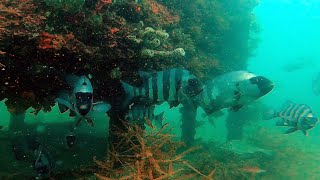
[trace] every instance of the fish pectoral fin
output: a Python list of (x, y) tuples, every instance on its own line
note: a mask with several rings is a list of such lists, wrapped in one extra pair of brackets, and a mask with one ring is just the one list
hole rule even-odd
[(284, 120), (280, 120), (276, 122), (276, 126), (288, 126), (288, 125)]
[(91, 126), (94, 127), (94, 123), (90, 117), (85, 117), (86, 122)]
[(58, 104), (60, 110), (60, 106), (63, 107), (62, 110), (66, 107), (70, 109), (72, 109), (72, 107), (73, 107), (71, 103), (66, 100), (60, 98), (56, 98), (55, 101), (55, 102), (59, 103)]
[(93, 107), (92, 111), (97, 112), (101, 112), (105, 113), (109, 111), (111, 109), (111, 105), (107, 103), (103, 102), (98, 102), (93, 104)]
[(76, 123), (76, 126), (77, 128), (82, 120), (82, 117), (78, 118), (78, 119)]
[(230, 110), (236, 112), (240, 110), (243, 106), (244, 105), (236, 105), (231, 107), (230, 106)]
[(69, 117), (75, 117), (77, 114), (74, 110), (70, 109)]
[(307, 130), (302, 130), (303, 134), (306, 136), (308, 136), (309, 135)]
[(65, 113), (68, 109), (69, 111), (69, 107), (66, 106), (62, 104), (58, 103), (58, 106), (60, 113)]
[(291, 128), (289, 129), (284, 133), (286, 134), (290, 134), (295, 132), (299, 129), (295, 128)]

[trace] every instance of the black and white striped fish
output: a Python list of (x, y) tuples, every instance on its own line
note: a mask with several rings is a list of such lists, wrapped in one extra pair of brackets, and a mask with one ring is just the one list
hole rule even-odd
[(313, 128), (318, 123), (318, 119), (314, 114), (312, 110), (308, 105), (302, 104), (297, 104), (290, 101), (287, 101), (283, 106), (280, 111), (271, 110), (271, 111), (265, 113), (263, 118), (266, 120), (276, 118), (278, 117), (282, 119), (275, 124), (278, 126), (284, 126), (293, 127), (286, 131), (286, 134), (292, 133), (297, 131), (300, 130), (307, 136), (308, 134), (308, 130)]
[(201, 93), (193, 98), (194, 104), (195, 104), (201, 107), (205, 110), (207, 114), (211, 114), (225, 108), (229, 108), (234, 111), (238, 110), (243, 106), (248, 104), (258, 99), (267, 94), (272, 90), (274, 86), (273, 82), (266, 78), (246, 71), (234, 71), (232, 72), (226, 73), (216, 77), (206, 83)]
[(143, 85), (139, 87), (136, 87), (124, 82), (122, 84), (126, 92), (127, 96), (127, 104), (134, 99), (142, 100), (154, 104), (161, 103), (166, 101), (172, 106), (177, 106), (185, 98), (192, 97), (198, 94), (203, 90), (203, 86), (202, 82), (187, 70), (179, 68), (175, 68), (167, 70), (151, 73), (140, 71), (139, 74), (143, 81)]
[(161, 127), (162, 126), (162, 122), (164, 118), (164, 112), (160, 113), (161, 114), (155, 115), (154, 112), (155, 106), (150, 106), (146, 107), (142, 105), (134, 105), (129, 111), (126, 118), (128, 118), (129, 122), (136, 123), (140, 125), (142, 125), (147, 121), (145, 120), (150, 120), (151, 122), (155, 122), (157, 126)]

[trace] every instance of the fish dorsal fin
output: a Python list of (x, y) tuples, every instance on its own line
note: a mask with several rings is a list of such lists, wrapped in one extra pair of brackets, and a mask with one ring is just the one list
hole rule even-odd
[(66, 77), (66, 81), (67, 83), (70, 87), (74, 88), (76, 83), (79, 81), (80, 77), (76, 75), (72, 74), (67, 76)]
[(149, 79), (152, 75), (152, 73), (143, 71), (138, 71), (139, 76), (143, 79)]
[(291, 105), (295, 105), (297, 103), (294, 103), (294, 102), (290, 100), (286, 100), (283, 104), (281, 108), (282, 110), (286, 108)]

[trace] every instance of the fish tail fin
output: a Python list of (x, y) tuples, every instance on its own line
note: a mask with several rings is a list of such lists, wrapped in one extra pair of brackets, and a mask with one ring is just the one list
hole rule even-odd
[(135, 87), (123, 81), (121, 81), (122, 86), (126, 94), (126, 99), (125, 99), (123, 104), (126, 106), (127, 104), (128, 106), (131, 100), (132, 100), (134, 96), (133, 92), (134, 88)]
[(273, 109), (269, 109), (271, 110), (268, 110), (264, 112), (263, 111), (262, 118), (264, 120), (269, 120), (273, 119), (277, 117), (277, 112)]

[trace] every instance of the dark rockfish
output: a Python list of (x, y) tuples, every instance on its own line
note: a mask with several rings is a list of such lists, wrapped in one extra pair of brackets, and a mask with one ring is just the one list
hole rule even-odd
[(155, 106), (150, 106), (146, 107), (141, 105), (134, 105), (129, 111), (127, 115), (127, 119), (128, 118), (130, 122), (136, 123), (142, 125), (147, 121), (145, 120), (150, 120), (151, 122), (155, 122), (160, 127), (162, 126), (162, 122), (164, 118), (164, 116), (163, 118), (164, 112), (160, 113), (159, 115), (155, 115), (154, 112)]
[(207, 82), (201, 93), (193, 98), (195, 104), (201, 107), (205, 110), (207, 114), (213, 113), (225, 108), (229, 108), (234, 111), (238, 110), (243, 106), (248, 104), (269, 93), (274, 87), (273, 82), (262, 76), (259, 76), (249, 72), (245, 71), (234, 71), (219, 76)]
[(192, 97), (200, 93), (203, 89), (203, 85), (201, 81), (193, 75), (190, 71), (178, 68), (174, 68), (168, 70), (151, 73), (140, 71), (139, 74), (143, 80), (143, 85), (139, 87), (136, 87), (123, 82), (122, 83), (128, 97), (126, 105), (133, 100), (136, 99), (154, 104), (159, 103), (166, 101), (172, 106), (176, 106), (185, 98)]
[(300, 130), (306, 135), (308, 135), (308, 130), (313, 128), (318, 122), (318, 118), (316, 117), (315, 116), (313, 112), (309, 106), (304, 104), (297, 104), (290, 101), (289, 101), (285, 103), (280, 111), (271, 110), (271, 111), (265, 113), (263, 118), (266, 120), (276, 118), (278, 117), (282, 119), (275, 124), (278, 126), (284, 126), (293, 127), (286, 131), (286, 134), (292, 133), (297, 131)]
[(96, 103), (93, 102), (93, 89), (90, 80), (85, 76), (78, 77), (74, 75), (67, 77), (67, 81), (69, 85), (74, 89), (71, 93), (63, 92), (60, 95), (56, 100), (59, 106), (60, 112), (62, 113), (68, 110), (69, 109), (71, 110), (71, 114), (76, 114), (74, 115), (79, 116), (79, 118), (76, 123), (76, 126), (78, 126), (82, 119), (85, 119), (92, 127), (94, 124), (90, 117), (89, 117), (91, 113), (96, 112), (102, 112), (106, 113), (111, 107), (110, 105), (104, 102), (100, 102)]

